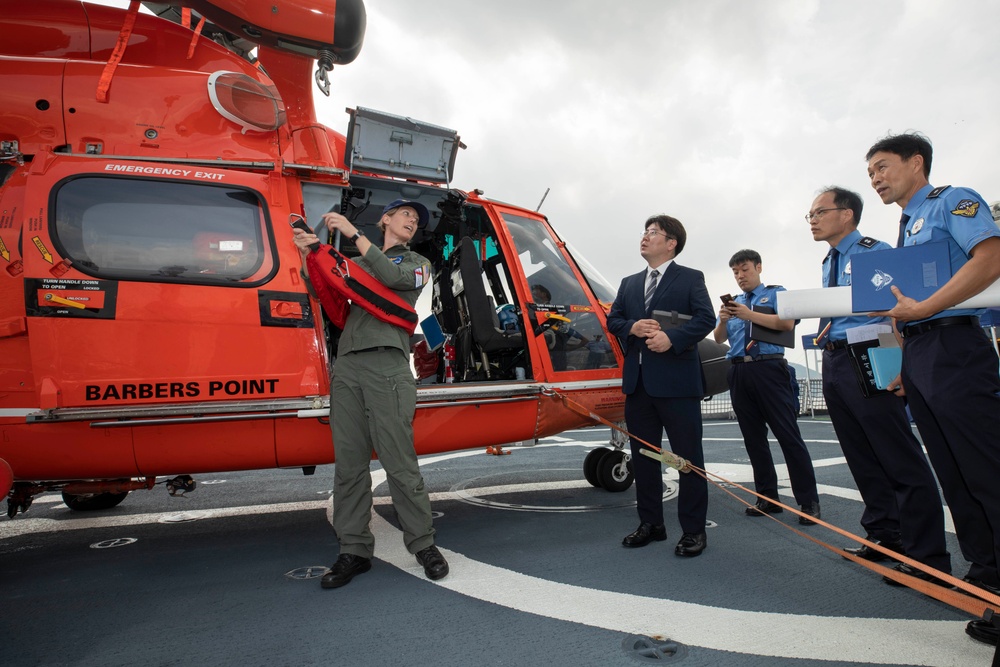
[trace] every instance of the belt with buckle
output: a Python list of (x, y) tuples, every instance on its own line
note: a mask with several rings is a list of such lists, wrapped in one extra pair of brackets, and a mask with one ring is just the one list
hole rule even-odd
[(950, 326), (969, 326), (980, 327), (979, 317), (973, 316), (953, 316), (935, 319), (915, 324), (909, 325), (903, 328), (902, 333), (903, 338), (910, 337), (924, 333), (936, 328)]
[(823, 347), (828, 351), (833, 351), (837, 349), (845, 349), (848, 345), (847, 339), (840, 339), (838, 340), (832, 340), (827, 342)]
[(784, 358), (784, 354), (764, 354), (757, 357), (749, 356), (740, 356), (731, 358), (731, 362), (734, 364), (747, 363), (758, 361), (780, 359)]

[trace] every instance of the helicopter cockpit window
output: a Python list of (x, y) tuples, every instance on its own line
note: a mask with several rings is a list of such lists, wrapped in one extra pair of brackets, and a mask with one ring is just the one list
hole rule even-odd
[(546, 312), (546, 306), (551, 306), (551, 330), (544, 334), (554, 370), (578, 370), (616, 367), (617, 363), (600, 321), (592, 309), (589, 299), (566, 259), (545, 227), (536, 220), (505, 213), (504, 219), (510, 231), (529, 285), (537, 312)]
[(82, 272), (99, 278), (249, 286), (259, 284), (274, 270), (273, 253), (268, 245), (263, 209), (257, 195), (247, 190), (224, 186), (126, 178), (84, 177), (65, 182), (56, 192), (53, 209), (55, 221), (53, 240), (61, 254)]

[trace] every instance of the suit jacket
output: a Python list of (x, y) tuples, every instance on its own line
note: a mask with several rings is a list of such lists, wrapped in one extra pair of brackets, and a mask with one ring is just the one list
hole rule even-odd
[[(679, 265), (674, 261), (668, 267), (661, 278), (651, 300), (649, 309), (645, 308), (644, 299), (646, 276), (646, 270), (623, 279), (607, 320), (609, 331), (618, 337), (625, 353), (622, 388), (626, 395), (635, 391), (640, 369), (639, 358), (642, 352), (642, 376), (644, 389), (652, 397), (702, 397), (704, 392), (701, 365), (696, 345), (714, 329), (716, 318), (702, 272)], [(652, 310), (673, 311), (692, 316), (684, 325), (667, 331), (673, 347), (662, 354), (648, 351), (644, 340), (628, 333), (636, 320), (651, 318)]]

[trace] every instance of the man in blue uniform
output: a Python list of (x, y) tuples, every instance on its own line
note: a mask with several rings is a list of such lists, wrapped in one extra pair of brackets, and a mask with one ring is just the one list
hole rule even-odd
[[(861, 520), (869, 540), (949, 574), (950, 557), (945, 544), (943, 509), (935, 480), (920, 444), (912, 433), (903, 400), (888, 392), (865, 398), (861, 390), (847, 348), (847, 331), (854, 327), (888, 323), (887, 319), (862, 315), (832, 318), (828, 328), (821, 321), (821, 339), (816, 341), (824, 348), (822, 374), (824, 398), (842, 449), (865, 505)], [(851, 257), (858, 253), (891, 248), (888, 244), (860, 234), (857, 228), (863, 210), (863, 200), (857, 193), (838, 187), (829, 187), (816, 197), (806, 218), (815, 241), (828, 242), (830, 250), (823, 262), (823, 285), (829, 287), (851, 285)], [(888, 556), (866, 546), (844, 550), (868, 560), (881, 561)], [(923, 577), (922, 572), (901, 564), (898, 569)]]
[[(934, 242), (946, 243), (950, 253), (952, 277), (926, 300), (917, 301), (891, 286), (898, 303), (889, 311), (877, 314), (895, 318), (904, 340), (901, 378), (890, 387), (898, 387), (897, 394), (905, 394), (955, 522), (956, 531), (963, 554), (971, 564), (966, 580), (1000, 595), (1000, 446), (996, 436), (1000, 411), (1000, 378), (996, 353), (978, 322), (979, 311), (970, 309), (946, 310), (982, 292), (1000, 277), (1000, 231), (992, 219), (988, 205), (978, 193), (966, 188), (946, 186), (934, 188), (929, 184), (932, 155), (931, 142), (917, 133), (889, 136), (875, 143), (866, 153), (870, 183), (885, 204), (898, 204), (902, 210), (898, 247)], [(966, 631), (974, 638), (997, 644), (997, 628), (984, 621), (971, 621)]]
[[(777, 293), (785, 289), (779, 286), (762, 285), (760, 277), (762, 262), (760, 254), (753, 250), (741, 250), (732, 257), (729, 264), (742, 294), (720, 306), (714, 338), (718, 344), (728, 339), (731, 350), (726, 354), (732, 364), (728, 373), (731, 400), (751, 463), (757, 493), (778, 500), (778, 480), (767, 437), (768, 425), (773, 432), (783, 452), (794, 496), (803, 513), (818, 518), (820, 513), (815, 475), (810, 455), (798, 428), (794, 394), (791, 388), (788, 366), (784, 358), (784, 347), (766, 342), (759, 342), (750, 338), (750, 323), (781, 331), (791, 330), (795, 323), (790, 320), (780, 320), (775, 312)], [(759, 517), (767, 513), (781, 513), (783, 508), (768, 500), (759, 499), (755, 506), (746, 508), (746, 515)], [(815, 521), (799, 516), (799, 524), (812, 526)], [(753, 307), (765, 308), (771, 312), (760, 312)]]
[[(712, 306), (701, 271), (678, 265), (673, 259), (684, 249), (687, 233), (679, 221), (667, 215), (656, 215), (646, 221), (639, 252), (648, 265), (647, 269), (623, 279), (607, 320), (609, 331), (618, 337), (625, 353), (621, 391), (626, 394), (625, 416), (629, 432), (652, 445), (660, 446), (665, 428), (672, 451), (695, 466), (704, 468), (700, 400), (704, 392), (697, 345), (713, 327)], [(622, 540), (625, 547), (641, 547), (667, 538), (663, 515), (661, 463), (640, 454), (643, 445), (634, 438), (630, 442), (640, 526)], [(702, 554), (707, 544), (705, 531), (708, 497), (706, 480), (690, 471), (679, 476), (678, 516), (683, 533), (674, 553), (685, 558)], [(691, 316), (683, 325), (663, 331), (652, 314), (656, 309)]]

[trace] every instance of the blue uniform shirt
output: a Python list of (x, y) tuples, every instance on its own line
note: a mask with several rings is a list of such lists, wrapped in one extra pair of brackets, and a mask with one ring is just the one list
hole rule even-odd
[[(971, 189), (947, 186), (935, 189), (929, 184), (922, 188), (911, 198), (902, 214), (910, 216), (902, 245), (908, 246), (941, 241), (947, 242), (951, 261), (951, 274), (958, 272), (969, 260), (969, 252), (979, 243), (987, 238), (1000, 236), (1000, 231), (992, 218), (990, 208), (980, 195)], [(928, 319), (964, 315), (982, 315), (984, 309), (955, 309), (937, 313)], [(935, 192), (937, 196), (928, 196)]]
[[(875, 250), (883, 250), (893, 248), (887, 243), (864, 237), (856, 229), (837, 244), (836, 249), (840, 255), (838, 259), (839, 266), (835, 267), (837, 280), (835, 284), (839, 286), (848, 286), (852, 285), (851, 270), (851, 256), (855, 254)], [(884, 323), (889, 324), (891, 319), (884, 317), (869, 318), (865, 315), (848, 316), (832, 318), (830, 330), (827, 341), (846, 340), (847, 336), (846, 329), (867, 325)], [(823, 285), (829, 285), (830, 265), (829, 253), (823, 263)]]
[[(781, 291), (785, 291), (785, 287), (773, 285), (760, 285), (753, 290), (754, 296), (752, 303), (747, 303), (746, 292), (734, 298), (736, 302), (743, 304), (752, 309), (753, 306), (767, 306), (776, 310), (776, 294)], [(727, 353), (727, 358), (741, 357), (746, 355), (744, 335), (745, 321), (738, 319), (732, 318), (727, 321), (727, 336), (729, 341), (730, 349)], [(764, 342), (756, 342), (760, 354), (782, 354), (786, 351), (784, 347)]]

